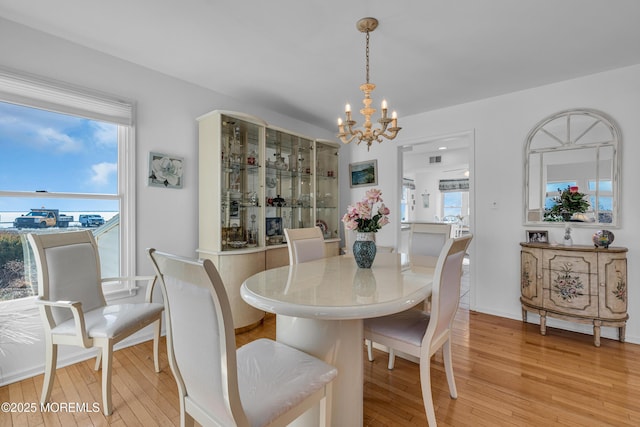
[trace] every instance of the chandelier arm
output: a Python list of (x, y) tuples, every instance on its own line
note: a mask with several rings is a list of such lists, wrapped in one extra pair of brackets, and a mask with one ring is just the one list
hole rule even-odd
[[(359, 145), (362, 140), (366, 140), (362, 131), (359, 130), (355, 131), (353, 131), (350, 126), (348, 132), (341, 133), (337, 135), (341, 140), (343, 143), (348, 144), (352, 141), (357, 137), (358, 138), (356, 142)], [(348, 134), (352, 136), (351, 137), (347, 139)]]
[[(337, 135), (344, 144), (349, 144), (356, 136), (357, 135), (352, 135), (351, 137), (347, 139), (346, 136), (347, 135)], [(359, 144), (359, 141), (357, 141), (357, 144)]]
[(360, 131), (355, 131), (353, 130), (353, 126), (357, 124), (356, 123), (355, 121), (348, 121), (346, 125), (347, 125), (347, 134), (355, 136), (360, 132), (361, 135), (363, 133)]
[[(392, 133), (386, 133), (386, 132), (378, 134), (381, 136), (384, 136), (386, 139), (391, 140), (395, 139), (396, 135), (397, 137), (398, 131), (402, 128), (391, 128), (388, 130)], [(379, 142), (383, 142), (382, 141), (378, 139)]]

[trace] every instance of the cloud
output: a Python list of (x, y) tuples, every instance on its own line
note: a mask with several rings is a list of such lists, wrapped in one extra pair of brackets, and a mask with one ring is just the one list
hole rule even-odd
[(117, 174), (117, 164), (115, 163), (102, 162), (91, 166), (92, 172), (91, 182), (98, 185), (105, 185), (109, 184), (110, 177)]
[(67, 152), (78, 151), (82, 149), (82, 143), (68, 135), (51, 128), (41, 128), (37, 130), (38, 137), (46, 144), (51, 146), (57, 151)]
[(91, 125), (93, 129), (93, 138), (98, 146), (117, 146), (118, 141), (117, 134), (117, 125), (107, 123), (91, 121)]

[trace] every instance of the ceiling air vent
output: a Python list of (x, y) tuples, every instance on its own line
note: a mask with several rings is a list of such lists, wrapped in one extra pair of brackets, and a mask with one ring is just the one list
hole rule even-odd
[(429, 158), (429, 162), (430, 164), (437, 163), (441, 163), (442, 161), (442, 160), (441, 156), (430, 156)]

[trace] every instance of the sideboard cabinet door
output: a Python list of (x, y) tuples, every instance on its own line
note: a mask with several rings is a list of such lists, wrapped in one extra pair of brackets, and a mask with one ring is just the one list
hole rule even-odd
[(530, 304), (537, 305), (542, 305), (542, 253), (540, 249), (530, 248), (523, 248), (521, 251), (521, 300)]
[(550, 310), (558, 311), (563, 313), (589, 317), (598, 317), (597, 262), (597, 257), (595, 253), (570, 252), (550, 250), (543, 253), (543, 269), (544, 307)]
[(626, 319), (627, 315), (627, 261), (624, 254), (599, 254), (599, 271), (598, 275), (601, 279), (599, 284), (601, 294), (599, 312), (600, 317), (607, 319)]

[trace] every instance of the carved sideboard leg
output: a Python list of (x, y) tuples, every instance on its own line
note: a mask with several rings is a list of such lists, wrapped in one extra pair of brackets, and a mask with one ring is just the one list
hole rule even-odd
[(522, 309), (522, 315), (523, 323), (526, 323), (527, 321), (527, 311), (523, 306)]
[(626, 328), (626, 324), (625, 324), (618, 328), (619, 330), (619, 341), (624, 343), (625, 341)]
[(594, 329), (594, 344), (596, 347), (600, 347), (600, 333), (601, 321), (599, 320), (595, 320), (593, 321)]
[(546, 335), (546, 311), (544, 310), (540, 310), (539, 315), (540, 313), (540, 331), (541, 335)]

